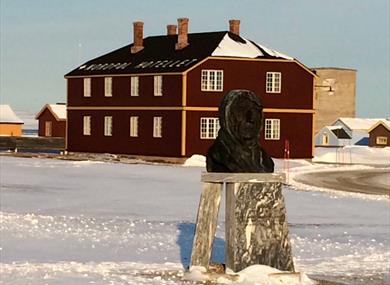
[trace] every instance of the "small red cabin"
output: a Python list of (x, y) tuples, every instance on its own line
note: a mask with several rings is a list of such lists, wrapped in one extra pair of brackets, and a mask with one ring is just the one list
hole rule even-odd
[(39, 121), (38, 128), (38, 135), (44, 137), (66, 137), (66, 104), (46, 104), (35, 117)]
[(313, 154), (314, 105), (313, 84), (316, 75), (309, 69), (297, 60), (240, 36), (238, 20), (230, 20), (230, 31), (198, 33), (188, 33), (188, 18), (178, 19), (178, 34), (175, 26), (169, 25), (167, 35), (143, 38), (143, 22), (134, 22), (134, 43), (84, 63), (66, 75), (68, 104), (67, 108), (68, 122), (67, 150), (75, 152), (90, 152), (175, 157), (188, 157), (194, 154), (205, 154), (217, 135), (219, 128), (218, 107), (224, 95), (233, 89), (247, 89), (256, 92), (264, 106), (264, 127), (262, 135), (261, 144), (272, 157), (283, 157), (287, 140), (289, 142), (291, 158), (311, 158)]
[(379, 121), (369, 129), (369, 146), (374, 147), (386, 147), (390, 146), (390, 121), (388, 120), (382, 120), (380, 121)]

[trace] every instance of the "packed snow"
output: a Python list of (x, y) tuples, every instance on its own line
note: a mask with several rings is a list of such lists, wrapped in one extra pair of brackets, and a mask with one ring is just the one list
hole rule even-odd
[(227, 33), (219, 44), (217, 48), (212, 52), (211, 56), (224, 56), (235, 57), (252, 58), (263, 57), (265, 56), (259, 47), (260, 47), (267, 53), (272, 56), (290, 60), (293, 60), (293, 58), (279, 52), (258, 44), (254, 44), (254, 43), (246, 39), (241, 36), (245, 43), (240, 42), (235, 40), (230, 37), (228, 33)]
[[(201, 187), (200, 176), (205, 167), (109, 163), (85, 161), (67, 161), (48, 159), (4, 157), (0, 158), (1, 184), (1, 199), (0, 284), (197, 284), (195, 280), (186, 277), (185, 269), (189, 264), (197, 210)], [(295, 187), (284, 186), (284, 193), (296, 268), (302, 275), (302, 281), (296, 284), (310, 284), (305, 274), (326, 279), (342, 281), (349, 284), (382, 284), (389, 281), (390, 245), (389, 199), (374, 200), (309, 191), (296, 191)], [(254, 265), (239, 273), (238, 280), (218, 279), (215, 284), (295, 284), (292, 277), (268, 275), (274, 269)], [(214, 245), (213, 258), (214, 262), (224, 262), (224, 207), (222, 206)], [(310, 169), (321, 170), (332, 166), (326, 165), (316, 165), (304, 160), (292, 160), (289, 165), (292, 175)], [(283, 161), (276, 160), (277, 171), (283, 171), (285, 165)], [(205, 158), (200, 156), (195, 159), (200, 163)]]

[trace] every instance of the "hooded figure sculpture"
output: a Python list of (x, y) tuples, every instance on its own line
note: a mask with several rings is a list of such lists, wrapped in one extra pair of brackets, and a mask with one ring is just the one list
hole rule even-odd
[(256, 173), (269, 173), (274, 171), (274, 164), (272, 159), (262, 148), (259, 143), (260, 132), (263, 126), (263, 107), (257, 95), (253, 92), (246, 90), (231, 90), (223, 99), (219, 109), (219, 114), (220, 128), (217, 139), (209, 149), (207, 155), (206, 163), (208, 172), (226, 172), (243, 173), (247, 172)]

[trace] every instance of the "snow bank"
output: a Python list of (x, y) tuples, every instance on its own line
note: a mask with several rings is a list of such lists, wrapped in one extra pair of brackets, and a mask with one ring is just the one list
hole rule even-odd
[(189, 166), (196, 167), (206, 167), (206, 157), (202, 155), (199, 155), (195, 154), (197, 155), (192, 155), (191, 157), (187, 159), (183, 165), (189, 167)]
[(312, 162), (342, 163), (353, 164), (362, 164), (385, 165), (390, 165), (390, 147), (379, 148), (375, 148), (366, 146), (357, 146), (346, 146), (342, 148), (331, 148), (317, 147), (315, 150), (315, 156)]
[(253, 285), (261, 284), (264, 285), (313, 285), (317, 283), (309, 278), (305, 273), (294, 273), (284, 272), (274, 268), (264, 265), (252, 265), (236, 273), (227, 271), (228, 275), (219, 275), (207, 274), (205, 268), (196, 266), (190, 268), (190, 272), (184, 275), (186, 280), (197, 281), (203, 281), (210, 280), (220, 284), (230, 284)]

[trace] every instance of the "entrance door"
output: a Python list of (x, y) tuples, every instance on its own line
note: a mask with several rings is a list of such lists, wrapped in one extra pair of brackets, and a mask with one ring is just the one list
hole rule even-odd
[(328, 134), (324, 133), (322, 136), (322, 145), (329, 145), (329, 138)]
[(48, 137), (52, 136), (52, 122), (50, 121), (46, 121), (45, 124), (45, 136), (49, 136)]

